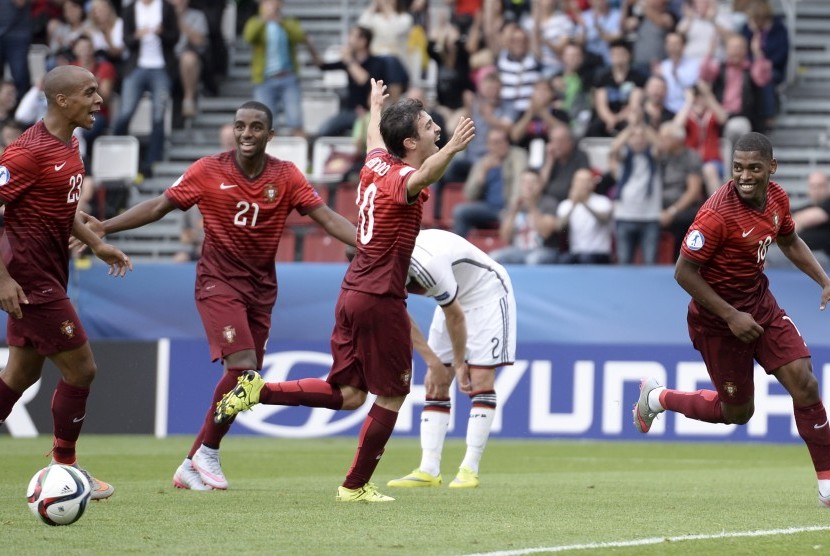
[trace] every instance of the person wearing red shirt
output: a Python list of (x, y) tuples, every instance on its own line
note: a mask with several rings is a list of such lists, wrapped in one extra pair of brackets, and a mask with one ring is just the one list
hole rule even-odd
[[(7, 418), (24, 391), (40, 379), (45, 359), (49, 358), (62, 374), (51, 402), (54, 425), (53, 462), (77, 467), (76, 446), (86, 415), (86, 403), (97, 369), (85, 331), (67, 294), (70, 233), (91, 248), (94, 254), (109, 265), (109, 274), (123, 276), (133, 265), (121, 251), (103, 242), (86, 228), (76, 212), (85, 174), (74, 132), (76, 127), (91, 128), (102, 101), (94, 75), (85, 69), (73, 66), (59, 66), (44, 76), (43, 89), (47, 102), (46, 116), (27, 130), (0, 155), (0, 203), (5, 206), (5, 229), (0, 245), (0, 308), (9, 314), (7, 328), (8, 362), (0, 372), (0, 424)], [(85, 470), (81, 470), (90, 482), (92, 499), (106, 498), (114, 494), (113, 486), (90, 476)]]
[(689, 334), (694, 346), (701, 354), (715, 389), (684, 392), (663, 387), (653, 378), (642, 380), (639, 399), (633, 408), (634, 425), (642, 433), (648, 432), (655, 417), (664, 410), (673, 411), (703, 422), (744, 425), (754, 413), (754, 365), (756, 361), (782, 384), (792, 397), (796, 426), (808, 449), (817, 475), (820, 506), (830, 507), (830, 427), (812, 368), (809, 350), (792, 319), (778, 305), (763, 271), (768, 249), (774, 241), (791, 262), (821, 287), (820, 308), (824, 310), (830, 298), (830, 279), (807, 246), (795, 231), (787, 194), (781, 186), (769, 180), (778, 168), (769, 139), (758, 133), (749, 133), (740, 137), (734, 146), (732, 171), (733, 179), (723, 186), (703, 205), (687, 234), (675, 270), (676, 281), (692, 296), (688, 311)]
[(372, 80), (365, 166), (361, 169), (357, 198), (359, 210), (355, 255), (344, 278), (335, 311), (335, 325), (331, 339), (333, 364), (327, 380), (313, 378), (267, 384), (256, 372), (247, 373), (240, 378), (238, 386), (224, 396), (216, 410), (216, 421), (225, 422), (257, 403), (273, 405), (298, 405), (353, 410), (363, 405), (369, 391), (377, 397), (362, 426), (355, 458), (335, 499), (345, 502), (387, 502), (395, 499), (381, 494), (369, 480), (378, 464), (397, 419), (398, 412), (410, 390), (413, 349), (406, 303), (406, 281), (411, 257), (420, 227), (424, 200), (428, 198), (427, 187), (440, 178), (453, 157), (467, 146), (474, 136), (474, 124), (468, 117), (460, 121), (451, 139), (439, 150), (440, 130), (418, 99), (405, 98), (395, 103), (381, 113), (386, 94), (383, 81)]

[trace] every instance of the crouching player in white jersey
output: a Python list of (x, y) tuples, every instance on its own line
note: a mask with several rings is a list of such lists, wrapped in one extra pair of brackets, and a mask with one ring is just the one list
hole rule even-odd
[(422, 415), (420, 432), (422, 457), (419, 467), (405, 477), (387, 482), (389, 487), (429, 487), (442, 485), (440, 466), (443, 446), (450, 418), (450, 386), (455, 375), (460, 391), (471, 396), (472, 404), (466, 434), (467, 451), (455, 479), (449, 484), (449, 488), (473, 488), (479, 485), (479, 464), (488, 439), (496, 407), (495, 374), (498, 367), (514, 364), (516, 343), (516, 310), (512, 285), (505, 268), (463, 238), (447, 231), (431, 229), (421, 231), (417, 237), (409, 268), (407, 290), (411, 293), (432, 297), (438, 304), (430, 328), (427, 341), (413, 320), (412, 325), (413, 346), (428, 365), (425, 382), (426, 402)]

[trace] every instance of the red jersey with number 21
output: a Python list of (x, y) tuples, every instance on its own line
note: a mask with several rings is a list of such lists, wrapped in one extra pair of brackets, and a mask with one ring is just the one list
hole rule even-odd
[(420, 227), (424, 200), (428, 199), (428, 190), (423, 190), (417, 199), (410, 204), (407, 191), (407, 183), (415, 168), (406, 164), (383, 149), (375, 149), (367, 154), (365, 163), (361, 172), (356, 201), (358, 205), (357, 252), (343, 280), (342, 288), (377, 295), (388, 295), (401, 298), (406, 298), (405, 284), (411, 257)]
[[(754, 315), (768, 287), (768, 281), (763, 272), (767, 250), (779, 235), (788, 235), (795, 232), (787, 193), (775, 182), (769, 182), (766, 206), (762, 209), (755, 208), (742, 200), (738, 195), (731, 180), (705, 202), (687, 233), (681, 252), (683, 257), (700, 265), (701, 276), (721, 297), (737, 309)], [(701, 317), (717, 318), (693, 302)], [(721, 328), (726, 325), (720, 321)]]
[(84, 168), (79, 152), (77, 139), (73, 136), (70, 143), (63, 142), (49, 132), (41, 120), (26, 131), (0, 155), (0, 201), (6, 205), (5, 218), (5, 229), (0, 247), (0, 252), (11, 276), (23, 289), (30, 303), (43, 303), (66, 298), (69, 256), (68, 242), (73, 225), (84, 176)]

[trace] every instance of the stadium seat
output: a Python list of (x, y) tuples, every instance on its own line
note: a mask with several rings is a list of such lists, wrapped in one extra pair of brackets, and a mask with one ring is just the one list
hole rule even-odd
[(335, 92), (312, 92), (304, 91), (301, 98), (301, 103), (303, 119), (303, 126), (305, 133), (312, 135), (317, 133), (321, 129), (322, 124), (338, 113), (340, 105), (340, 98)]
[(453, 210), (457, 205), (466, 201), (463, 191), (463, 183), (459, 182), (452, 182), (445, 185), (441, 196), (441, 222), (442, 226), (448, 229), (452, 229), (453, 221)]
[(657, 262), (658, 265), (674, 265), (676, 261), (675, 258), (675, 237), (671, 232), (665, 231), (661, 231), (660, 238), (658, 247)]
[(286, 227), (281, 237), (276, 256), (276, 261), (285, 263), (288, 262), (296, 262), (296, 247), (297, 243), (296, 234), (290, 227)]
[(350, 137), (319, 137), (313, 142), (312, 153), (312, 163), (311, 174), (308, 179), (316, 183), (331, 183), (339, 181), (346, 172), (332, 173), (330, 169), (327, 172), (327, 163), (331, 160), (332, 156), (342, 155), (344, 158), (353, 157), (357, 154), (357, 148), (354, 139)]
[[(337, 91), (348, 87), (348, 74), (346, 70), (342, 69), (325, 71), (322, 74), (322, 83), (324, 88), (330, 91)], [(341, 61), (342, 56), (342, 51), (343, 45), (339, 44), (332, 44), (324, 50), (323, 58), (326, 63)]]
[(358, 211), (356, 201), (357, 189), (355, 185), (344, 183), (337, 186), (335, 192), (334, 211), (347, 218), (352, 223), (357, 223)]
[(100, 136), (93, 144), (91, 175), (98, 180), (113, 180), (122, 179), (132, 182), (136, 177), (138, 173), (140, 144), (137, 138), (132, 136)]
[(300, 170), (305, 175), (308, 169), (308, 143), (306, 139), (302, 137), (286, 136), (275, 136), (266, 146), (266, 153), (279, 159), (293, 162)]
[(31, 84), (32, 83), (37, 83), (45, 74), (47, 70), (47, 58), (50, 52), (49, 47), (41, 44), (32, 44), (29, 48), (27, 58)]
[(302, 237), (302, 262), (347, 262), (345, 251), (346, 246), (336, 239), (321, 231), (313, 230)]
[(488, 253), (494, 250), (505, 247), (507, 244), (500, 238), (498, 229), (472, 229), (467, 238), (468, 241), (486, 253)]
[(438, 228), (442, 227), (441, 221), (435, 217), (436, 192), (434, 190), (430, 192), (430, 196), (423, 206), (423, 212), (421, 224), (423, 228)]

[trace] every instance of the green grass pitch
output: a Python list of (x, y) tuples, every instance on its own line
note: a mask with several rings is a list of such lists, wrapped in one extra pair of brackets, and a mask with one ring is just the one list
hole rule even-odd
[[(459, 555), (500, 551), (504, 554), (771, 554), (814, 554), (830, 552), (830, 511), (817, 507), (816, 482), (804, 445), (711, 444), (646, 442), (626, 443), (491, 440), (482, 463), (480, 488), (466, 491), (443, 488), (395, 490), (384, 487), (387, 480), (404, 475), (419, 464), (420, 452), (417, 439), (392, 439), (373, 480), (397, 501), (384, 504), (347, 504), (334, 502), (335, 492), (351, 461), (356, 439), (285, 440), (235, 437), (224, 440), (222, 451), (223, 467), (232, 487), (226, 492), (195, 492), (176, 490), (170, 481), (192, 439), (86, 435), (79, 441), (80, 463), (117, 488), (112, 500), (92, 503), (82, 519), (69, 527), (47, 527), (30, 514), (25, 501), (25, 487), (36, 470), (48, 463), (49, 437), (27, 440), (0, 436), (0, 554), (182, 554)], [(443, 473), (446, 486), (463, 455), (463, 441), (449, 441), (444, 452)]]

